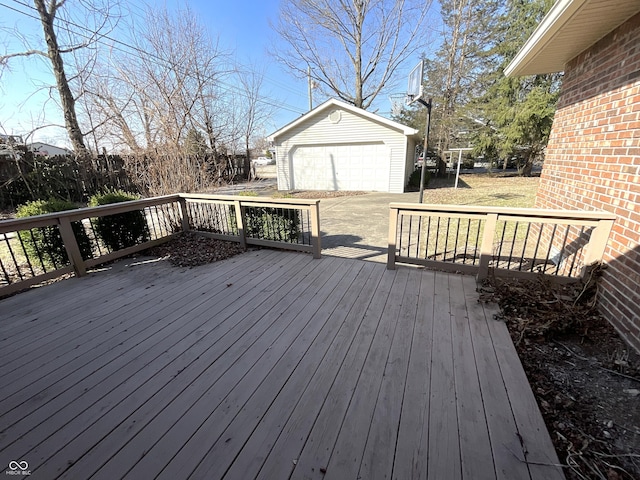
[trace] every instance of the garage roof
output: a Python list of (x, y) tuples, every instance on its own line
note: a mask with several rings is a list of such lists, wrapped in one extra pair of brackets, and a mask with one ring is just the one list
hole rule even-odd
[(310, 111), (268, 136), (269, 141), (273, 141), (279, 136), (294, 128), (311, 117), (333, 107), (339, 107), (343, 109), (385, 125), (400, 131), (409, 137), (420, 133), (415, 129), (362, 109), (342, 101), (332, 98)]
[(557, 0), (551, 9), (512, 61), (505, 70), (505, 75), (512, 76), (552, 73), (563, 71), (567, 63), (634, 15), (640, 11), (640, 0)]

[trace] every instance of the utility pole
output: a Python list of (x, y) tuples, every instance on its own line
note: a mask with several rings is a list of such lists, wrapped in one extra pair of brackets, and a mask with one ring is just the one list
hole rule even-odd
[(430, 97), (426, 103), (423, 99), (419, 98), (418, 101), (427, 108), (427, 117), (425, 137), (423, 153), (423, 163), (421, 169), (420, 182), (419, 199), (419, 203), (422, 204), (423, 200), (423, 195), (425, 178), (426, 164), (426, 159), (428, 151), (431, 116), (432, 102)]

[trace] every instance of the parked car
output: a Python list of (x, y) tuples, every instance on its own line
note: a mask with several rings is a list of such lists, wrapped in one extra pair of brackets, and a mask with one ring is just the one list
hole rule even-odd
[(258, 157), (257, 159), (253, 160), (253, 163), (258, 166), (267, 165), (271, 164), (273, 160), (266, 157)]
[[(431, 154), (427, 155), (427, 159), (426, 164), (427, 168), (436, 168), (438, 159), (437, 155)], [(417, 160), (414, 163), (414, 167), (417, 168), (421, 167), (423, 163), (424, 159), (424, 154), (421, 153)]]

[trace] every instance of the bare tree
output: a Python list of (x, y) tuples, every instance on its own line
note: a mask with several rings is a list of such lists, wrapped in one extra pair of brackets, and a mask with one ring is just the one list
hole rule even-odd
[(325, 92), (337, 95), (341, 99), (361, 108), (368, 108), (389, 82), (396, 69), (413, 54), (424, 47), (426, 39), (424, 22), (432, 0), (330, 0), (287, 0), (282, 2), (278, 21), (274, 28), (283, 41), (284, 47), (272, 47), (272, 54), (298, 77), (305, 77), (310, 66), (314, 78)]
[(242, 132), (244, 139), (244, 143), (246, 154), (244, 165), (245, 178), (249, 176), (250, 168), (250, 143), (253, 137), (256, 133), (256, 129), (273, 113), (274, 107), (270, 104), (261, 102), (264, 78), (264, 68), (261, 68), (256, 65), (250, 65), (248, 70), (238, 72), (239, 80), (242, 87), (241, 99), (242, 123)]
[[(0, 67), (6, 67), (9, 61), (17, 57), (40, 56), (46, 58), (50, 62), (60, 100), (60, 104), (67, 132), (76, 155), (82, 158), (87, 158), (88, 154), (76, 112), (76, 97), (72, 90), (71, 84), (74, 74), (70, 76), (62, 56), (92, 45), (111, 30), (113, 17), (108, 6), (110, 2), (104, 5), (98, 3), (98, 1), (79, 0), (75, 2), (67, 2), (67, 0), (34, 0), (32, 9), (36, 12), (43, 30), (43, 38), (47, 49), (29, 48), (22, 52), (10, 53), (0, 57)], [(92, 19), (79, 26), (71, 16), (72, 9), (76, 15), (80, 11), (85, 14), (85, 19)], [(83, 31), (78, 35), (73, 34), (79, 27)], [(60, 32), (66, 41), (60, 42)], [(16, 36), (20, 36), (19, 32), (15, 32)]]
[(101, 124), (105, 136), (111, 138), (113, 145), (121, 145), (133, 152), (174, 149), (178, 153), (186, 139), (187, 132), (194, 130), (205, 133), (210, 148), (214, 150), (220, 134), (216, 129), (225, 122), (216, 121), (218, 107), (219, 83), (231, 69), (226, 65), (227, 56), (211, 38), (192, 12), (188, 8), (175, 12), (159, 9), (148, 9), (144, 24), (136, 26), (134, 49), (125, 52), (114, 50), (106, 63), (100, 67), (101, 73), (86, 80), (87, 102), (92, 104), (85, 109), (100, 117), (96, 122)]

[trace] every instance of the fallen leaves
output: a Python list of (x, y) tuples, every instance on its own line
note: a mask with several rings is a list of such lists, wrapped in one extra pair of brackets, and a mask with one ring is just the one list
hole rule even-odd
[(173, 239), (166, 243), (152, 248), (143, 253), (154, 256), (165, 257), (173, 265), (183, 267), (193, 267), (211, 263), (229, 258), (244, 252), (238, 243), (219, 240), (207, 237), (190, 232), (186, 232), (180, 234)]
[(640, 386), (640, 357), (623, 342), (610, 324), (599, 315), (595, 305), (598, 289), (599, 269), (595, 269), (585, 282), (571, 285), (553, 285), (542, 276), (532, 281), (494, 279), (480, 288), (481, 300), (497, 302), (501, 307), (501, 318), (507, 325), (561, 461), (566, 465), (565, 472), (568, 479), (605, 479), (628, 480), (640, 478), (640, 445), (640, 411), (635, 394)]

